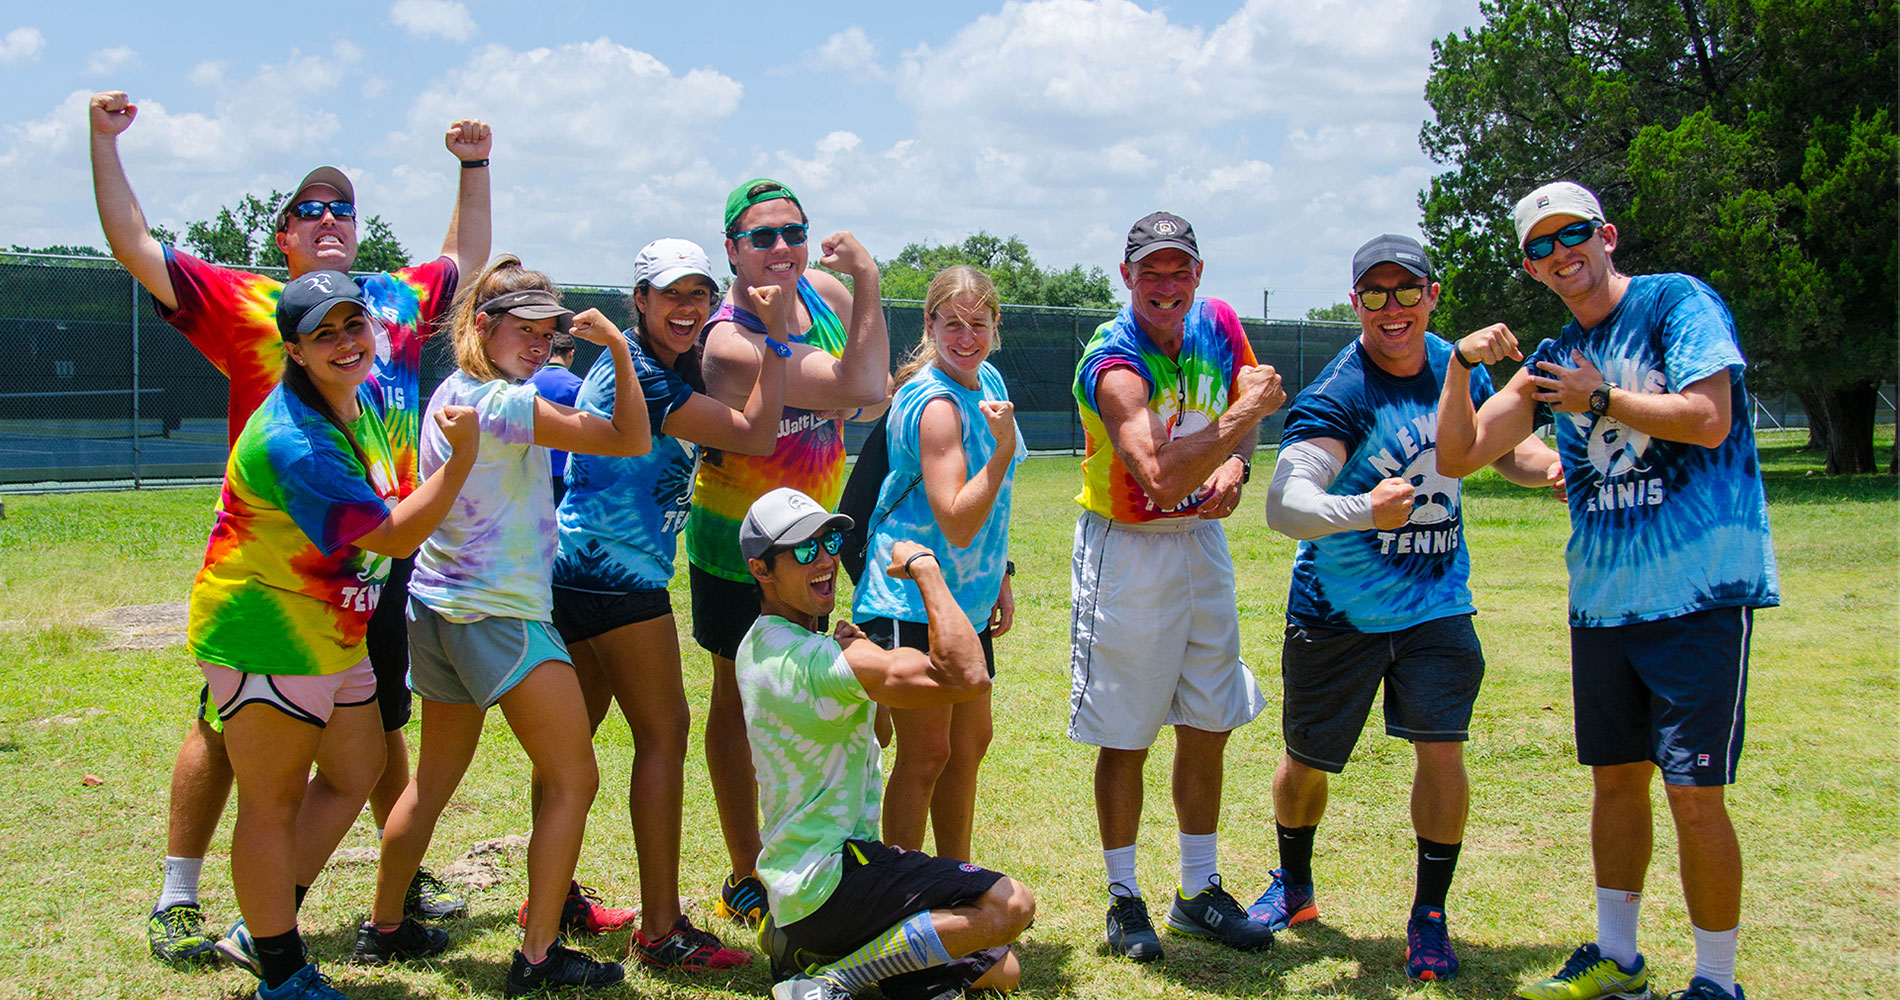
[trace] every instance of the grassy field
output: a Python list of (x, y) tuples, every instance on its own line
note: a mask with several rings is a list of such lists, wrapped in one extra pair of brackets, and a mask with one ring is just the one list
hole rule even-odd
[[(1587, 841), (1588, 776), (1573, 760), (1562, 556), (1568, 523), (1559, 503), (1484, 474), (1467, 487), (1479, 628), (1491, 665), (1468, 747), (1475, 802), (1449, 911), (1465, 974), (1451, 986), (1409, 984), (1402, 971), (1413, 850), (1406, 810), (1411, 751), (1372, 725), (1334, 791), (1315, 857), (1323, 921), (1284, 935), (1268, 956), (1245, 956), (1164, 933), (1167, 961), (1137, 968), (1100, 952), (1104, 893), (1090, 791), (1092, 752), (1066, 740), (1068, 561), (1076, 476), (1072, 459), (1035, 459), (1019, 473), (1012, 550), (1019, 567), (1017, 631), (998, 643), (997, 737), (985, 769), (976, 840), (980, 862), (1019, 877), (1039, 894), (1039, 919), (1023, 940), (1026, 997), (1499, 997), (1551, 970), (1594, 930)], [(168, 770), (200, 681), (183, 647), (115, 649), (117, 608), (185, 600), (211, 518), (213, 489), (8, 498), (0, 530), (0, 858), (0, 997), (247, 997), (253, 980), (236, 970), (178, 973), (149, 960), (141, 933), (163, 853)], [(1900, 697), (1895, 696), (1900, 509), (1892, 477), (1824, 477), (1789, 437), (1763, 445), (1785, 604), (1757, 617), (1747, 749), (1732, 800), (1747, 860), (1741, 976), (1751, 998), (1890, 997), (1900, 976), (1900, 829)], [(1267, 714), (1235, 734), (1229, 752), (1221, 861), (1227, 885), (1249, 902), (1275, 864), (1268, 785), (1278, 754), (1278, 649), (1292, 544), (1263, 527), (1258, 488), (1228, 525), (1240, 581), (1244, 653), (1271, 697)], [(524, 858), (514, 855), (503, 884), (473, 895), (473, 918), (452, 925), (452, 950), (436, 963), (371, 971), (340, 964), (370, 898), (373, 864), (334, 865), (312, 892), (302, 923), (314, 954), (352, 998), (498, 996), (525, 886)], [(526, 761), (496, 714), (484, 749), (439, 830), (429, 861), (439, 869), (480, 839), (527, 832)], [(593, 813), (580, 876), (616, 904), (630, 906), (637, 882), (623, 796), (631, 743), (615, 716), (597, 739), (605, 787)], [(1662, 989), (1681, 989), (1693, 964), (1687, 917), (1677, 888), (1673, 832), (1659, 827), (1642, 939)], [(689, 757), (683, 892), (705, 925), (724, 859), (697, 744)], [(1156, 899), (1174, 884), (1176, 851), (1167, 784), (1167, 735), (1150, 765), (1140, 878)], [(769, 988), (763, 963), (729, 974), (693, 979), (636, 971), (608, 997), (759, 997)], [(236, 918), (226, 862), (228, 826), (205, 870), (204, 907), (214, 923)], [(685, 667), (696, 718), (703, 713), (709, 666), (694, 648)], [(343, 846), (375, 844), (367, 817)], [(587, 945), (617, 957), (625, 932)]]

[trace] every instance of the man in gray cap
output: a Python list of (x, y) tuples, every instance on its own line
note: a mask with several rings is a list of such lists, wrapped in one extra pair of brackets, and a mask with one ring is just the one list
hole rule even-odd
[(740, 548), (760, 594), (761, 613), (736, 650), (736, 674), (758, 781), (763, 845), (756, 866), (768, 894), (775, 969), (786, 964), (777, 954), (794, 948), (813, 956), (840, 956), (774, 987), (775, 1000), (844, 1000), (876, 982), (890, 1000), (921, 1000), (976, 989), (1011, 990), (1021, 974), (1010, 945), (1032, 921), (1036, 901), (1028, 888), (1011, 878), (969, 863), (889, 846), (878, 841), (882, 788), (874, 718), (878, 704), (915, 709), (967, 700), (988, 691), (990, 681), (978, 636), (952, 596), (933, 552), (911, 541), (896, 542), (886, 574), (917, 583), (926, 608), (931, 651), (881, 648), (846, 621), (826, 634), (840, 563), (837, 557), (850, 517), (831, 513), (803, 493), (781, 486), (752, 503), (739, 529)]
[[(96, 93), (89, 102), (90, 152), (97, 207), (112, 254), (153, 297), (162, 318), (178, 329), (229, 379), (228, 428), (232, 441), (280, 378), (283, 349), (272, 315), (281, 280), (202, 261), (153, 237), (119, 158), (118, 137), (132, 124), (138, 109), (122, 91)], [(416, 462), (421, 406), (419, 378), (422, 346), (448, 311), (461, 269), (485, 264), (490, 245), (489, 127), (478, 120), (451, 123), (444, 144), (460, 162), (458, 196), (440, 255), (432, 262), (359, 279), (368, 312), (377, 319), (376, 375), (390, 404), (387, 422), (393, 438), (409, 442), (395, 450), (400, 496), (407, 496), (419, 483)], [(153, 956), (173, 964), (213, 958), (219, 935), (206, 931), (196, 892), (202, 863), (233, 779), (215, 716), (200, 706), (174, 765), (164, 883), (146, 927)], [(321, 270), (349, 271), (359, 247), (354, 186), (341, 170), (326, 166), (311, 170), (277, 209), (275, 239), (291, 278)], [(410, 716), (404, 610), (411, 559), (396, 560), (369, 628), (368, 642), (385, 732), (386, 766), (369, 800), (379, 829), (408, 780), (408, 753), (400, 730)], [(411, 915), (436, 918), (466, 913), (466, 905), (424, 868), (410, 888)], [(253, 964), (239, 933), (219, 951), (240, 964)]]
[[(1410, 808), (1418, 846), (1416, 887), (1408, 922), (1408, 975), (1415, 979), (1447, 981), (1459, 970), (1443, 916), (1470, 802), (1462, 750), (1485, 664), (1472, 621), (1469, 556), (1463, 540), (1460, 481), (1438, 475), (1435, 448), (1436, 410), (1447, 365), (1474, 366), (1428, 328), (1440, 291), (1426, 249), (1410, 237), (1386, 234), (1368, 241), (1354, 254), (1350, 299), (1363, 329), (1295, 399), (1288, 412), (1265, 512), (1270, 527), (1300, 541), (1293, 566), (1282, 661), (1284, 684), (1282, 727), (1286, 748), (1272, 784), (1281, 865), (1248, 916), (1275, 931), (1318, 917), (1311, 862), (1316, 829), (1328, 800), (1328, 774), (1342, 772), (1382, 685), (1387, 734), (1412, 742), (1417, 760)], [(1533, 436), (1493, 464), (1508, 478), (1527, 485), (1545, 485), (1557, 476), (1557, 454)], [(1488, 373), (1480, 367), (1470, 373), (1471, 396), (1480, 403), (1492, 393)]]

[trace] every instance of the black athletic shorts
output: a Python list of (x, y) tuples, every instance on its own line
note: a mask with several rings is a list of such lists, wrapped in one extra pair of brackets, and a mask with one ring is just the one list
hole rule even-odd
[(712, 574), (689, 562), (693, 637), (698, 645), (717, 656), (734, 660), (740, 643), (759, 616), (759, 598), (753, 581), (737, 582)]
[[(867, 638), (886, 650), (893, 650), (900, 646), (917, 650), (927, 654), (930, 650), (928, 624), (878, 617), (856, 622)], [(977, 634), (979, 639), (989, 676), (994, 679), (996, 672), (991, 633), (987, 625)]]
[(391, 566), (377, 605), (367, 627), (367, 651), (377, 683), (377, 701), (385, 733), (400, 730), (410, 719), (412, 702), (408, 682), (409, 657), (406, 614), (409, 580), (414, 567), (414, 557), (391, 560)]
[(1370, 633), (1287, 625), (1282, 658), (1283, 689), (1282, 728), (1288, 754), (1307, 766), (1335, 774), (1344, 769), (1369, 714), (1372, 702), (1383, 686), (1385, 730), (1389, 735), (1415, 742), (1462, 742), (1469, 739), (1468, 728), (1484, 672), (1484, 658), (1469, 614), (1427, 621), (1395, 632)]
[(1667, 784), (1713, 786), (1733, 784), (1745, 737), (1745, 705), (1753, 609), (1727, 606), (1656, 621), (1609, 627), (1571, 629), (1574, 716), (1579, 762), (1587, 766), (1605, 766), (1650, 761), (1658, 765)]
[(551, 621), (563, 640), (570, 644), (587, 640), (624, 626), (654, 619), (672, 613), (669, 592), (664, 588), (638, 590), (620, 594), (595, 593), (556, 586), (552, 588), (553, 595)]

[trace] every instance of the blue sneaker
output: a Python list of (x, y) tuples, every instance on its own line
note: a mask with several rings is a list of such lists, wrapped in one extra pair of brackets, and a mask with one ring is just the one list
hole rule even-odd
[(1732, 994), (1724, 990), (1714, 982), (1704, 977), (1693, 977), (1687, 989), (1670, 995), (1669, 1000), (1745, 1000), (1742, 988), (1738, 982)]
[(346, 996), (335, 989), (328, 978), (319, 972), (314, 963), (305, 965), (275, 989), (268, 989), (260, 982), (254, 995), (255, 1000), (349, 1000)]
[(1282, 868), (1270, 871), (1271, 883), (1256, 901), (1246, 911), (1250, 920), (1263, 925), (1270, 931), (1278, 933), (1293, 925), (1317, 919), (1319, 915), (1313, 885), (1289, 883), (1285, 878), (1286, 873)]
[(244, 920), (240, 918), (231, 927), (224, 936), (215, 943), (218, 954), (262, 979), (262, 965), (256, 954), (252, 939), (246, 928)]
[(1425, 981), (1449, 981), (1457, 976), (1460, 963), (1452, 947), (1443, 908), (1427, 905), (1415, 907), (1407, 926), (1407, 974), (1410, 979)]

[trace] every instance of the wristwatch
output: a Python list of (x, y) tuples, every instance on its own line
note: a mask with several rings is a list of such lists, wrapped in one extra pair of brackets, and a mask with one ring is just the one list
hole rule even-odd
[(1588, 398), (1588, 405), (1591, 413), (1600, 417), (1606, 415), (1610, 403), (1612, 390), (1618, 388), (1614, 383), (1606, 381), (1591, 392)]
[(1237, 453), (1230, 456), (1243, 462), (1243, 469), (1241, 483), (1246, 485), (1250, 480), (1252, 460), (1246, 456)]

